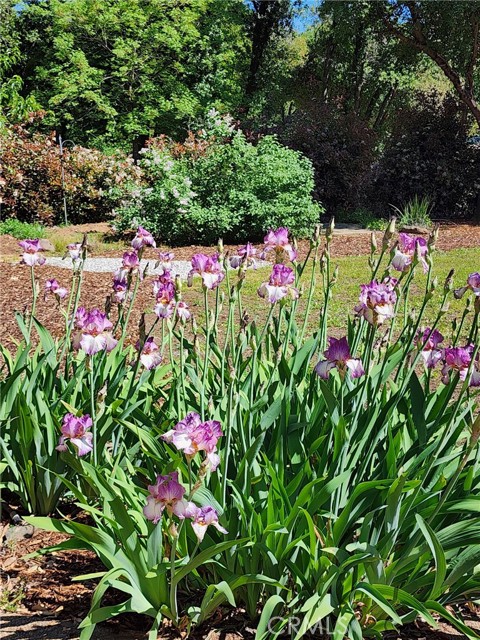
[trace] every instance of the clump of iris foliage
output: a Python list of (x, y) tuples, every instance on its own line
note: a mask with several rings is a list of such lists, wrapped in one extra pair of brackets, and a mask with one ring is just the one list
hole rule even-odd
[[(221, 243), (215, 255), (194, 254), (188, 284), (201, 281), (204, 307), (201, 327), (181, 295), (185, 285), (175, 274), (172, 253), (158, 255), (161, 274), (153, 281), (153, 324), (142, 318), (138, 344), (128, 346), (129, 320), (144, 270), (141, 254), (156, 241), (141, 227), (113, 280), (112, 293), (104, 311), (79, 307), (87, 242), (68, 246), (74, 274), (69, 288), (54, 280), (42, 281), (43, 252), (38, 240), (23, 240), (23, 264), (31, 270), (33, 298), (29, 313), (16, 317), (24, 338), (15, 353), (3, 348), (1, 451), (4, 482), (33, 515), (27, 519), (36, 526), (70, 535), (54, 549), (91, 549), (106, 567), (102, 573), (82, 577), (98, 580), (89, 613), (81, 625), (81, 640), (89, 639), (97, 623), (122, 613), (137, 612), (152, 617), (151, 640), (166, 619), (186, 630), (207, 620), (222, 605), (241, 606), (256, 627), (257, 640), (279, 637), (290, 629), (292, 638), (302, 638), (310, 629), (328, 628), (334, 639), (372, 637), (421, 617), (434, 626), (436, 613), (448, 619), (470, 639), (477, 636), (445, 607), (480, 597), (480, 488), (478, 448), (480, 421), (478, 414), (480, 274), (473, 271), (466, 282), (455, 283), (453, 270), (442, 284), (434, 276), (436, 229), (427, 240), (396, 233), (391, 221), (380, 248), (372, 235), (370, 282), (362, 286), (345, 335), (333, 335), (328, 318), (332, 296), (342, 296), (341, 275), (331, 268), (330, 253), (333, 227), (314, 233), (306, 259), (301, 261), (287, 229), (270, 230), (260, 255), (251, 243), (226, 256)], [(257, 292), (266, 306), (266, 321), (257, 324), (250, 319), (241, 291), (257, 258), (273, 260), (272, 272)], [(65, 319), (65, 334), (57, 340), (34, 316), (41, 285)], [(89, 525), (51, 516), (61, 499), (74, 501), (89, 517)], [(466, 300), (463, 314), (443, 336), (438, 328), (453, 296)], [(421, 302), (411, 309), (409, 294), (421, 269), (427, 274)], [(111, 587), (125, 596), (119, 605), (103, 605), (103, 595)], [(443, 290), (440, 307), (431, 310), (435, 289)], [(427, 311), (431, 326), (422, 324)], [(320, 313), (311, 310), (320, 299)]]

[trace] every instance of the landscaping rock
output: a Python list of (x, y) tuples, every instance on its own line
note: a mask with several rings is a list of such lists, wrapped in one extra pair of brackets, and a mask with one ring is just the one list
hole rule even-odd
[(41, 247), (46, 251), (54, 251), (55, 249), (55, 247), (52, 242), (51, 242), (47, 239), (41, 239), (40, 242)]
[(13, 526), (8, 529), (5, 534), (4, 539), (5, 543), (22, 541), (20, 540), (31, 538), (34, 532), (34, 526), (27, 524), (23, 524), (21, 525)]
[(428, 234), (430, 233), (430, 229), (426, 227), (418, 226), (404, 226), (399, 229), (403, 232), (407, 233), (416, 234)]

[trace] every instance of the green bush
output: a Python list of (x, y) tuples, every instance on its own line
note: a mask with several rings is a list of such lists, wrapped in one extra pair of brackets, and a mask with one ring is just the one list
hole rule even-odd
[(266, 136), (255, 145), (249, 142), (242, 131), (219, 131), (219, 120), (207, 133), (204, 129), (196, 136), (191, 135), (182, 146), (165, 139), (151, 141), (144, 153), (141, 165), (147, 186), (132, 189), (130, 196), (118, 212), (117, 227), (122, 230), (141, 224), (168, 243), (213, 243), (220, 237), (230, 240), (242, 239), (247, 232), (251, 239), (260, 239), (265, 229), (287, 225), (294, 234), (301, 236), (309, 233), (317, 222), (323, 208), (311, 198), (314, 184), (312, 163), (299, 153), (283, 146), (272, 136)]
[(0, 234), (8, 234), (20, 240), (31, 238), (44, 238), (46, 235), (45, 229), (41, 224), (35, 223), (25, 223), (13, 218), (0, 222)]
[(367, 229), (374, 230), (383, 230), (386, 225), (386, 219), (380, 218), (367, 208), (358, 208), (352, 211), (347, 211), (341, 212), (337, 217), (339, 222), (358, 224)]

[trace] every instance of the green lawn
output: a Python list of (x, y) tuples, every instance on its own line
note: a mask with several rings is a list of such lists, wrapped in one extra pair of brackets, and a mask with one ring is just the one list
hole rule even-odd
[[(361, 285), (370, 281), (370, 269), (368, 265), (368, 256), (341, 257), (331, 261), (334, 268), (338, 265), (339, 273), (330, 304), (330, 326), (341, 332), (347, 327), (347, 315), (353, 315), (353, 308), (357, 304)], [(457, 288), (465, 284), (467, 276), (472, 272), (480, 269), (480, 248), (458, 249), (447, 252), (436, 252), (434, 256), (434, 275), (438, 280), (438, 286), (427, 307), (424, 324), (428, 324), (435, 317), (443, 295), (444, 282), (450, 270), (455, 268), (454, 287)], [(257, 289), (263, 281), (267, 280), (271, 269), (262, 267), (255, 270), (249, 269), (242, 291), (243, 306), (252, 320), (261, 321), (266, 315), (269, 304), (258, 296)], [(465, 307), (467, 295), (461, 300), (456, 300), (450, 295), (450, 303), (448, 311), (441, 320), (439, 327), (448, 337), (452, 319), (456, 316), (460, 318)], [(410, 309), (420, 307), (425, 288), (426, 278), (421, 267), (417, 267), (410, 295)], [(310, 328), (315, 328), (323, 303), (321, 282), (319, 274), (311, 312)], [(195, 293), (188, 295), (189, 302), (193, 302), (199, 323), (202, 321), (201, 314), (202, 307), (199, 280), (196, 280)], [(312, 266), (308, 266), (303, 276), (304, 295), (300, 302), (300, 310), (305, 307)], [(465, 323), (466, 329), (473, 316), (469, 315)], [(389, 264), (387, 258), (383, 264)], [(378, 273), (384, 273), (381, 268)], [(224, 286), (221, 291), (226, 291)]]

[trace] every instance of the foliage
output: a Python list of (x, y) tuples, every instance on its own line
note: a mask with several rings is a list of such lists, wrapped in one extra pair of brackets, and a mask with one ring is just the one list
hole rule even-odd
[(319, 5), (317, 11), (318, 17), (309, 35), (308, 56), (300, 73), (301, 87), (298, 91), (298, 103), (301, 108), (305, 100), (310, 101), (313, 96), (332, 105), (340, 104), (346, 113), (352, 113), (377, 132), (388, 131), (397, 108), (408, 99), (420, 70), (417, 56), (410, 48), (392, 38), (379, 37), (378, 28), (371, 2), (363, 0), (348, 4), (327, 0)]
[(453, 100), (448, 99), (439, 104), (435, 95), (422, 96), (422, 105), (404, 109), (400, 112), (392, 134), (391, 145), (385, 151), (375, 168), (368, 194), (380, 212), (385, 211), (389, 203), (400, 208), (414, 196), (430, 199), (432, 205), (431, 215), (451, 219), (474, 214), (478, 192), (480, 169), (480, 154), (475, 146), (468, 144), (468, 125), (463, 121)]
[(2, 156), (2, 171), (0, 185), (2, 197), (2, 218), (14, 217), (23, 222), (40, 222), (44, 224), (53, 224), (63, 221), (65, 194), (69, 222), (75, 223), (101, 221), (108, 218), (119, 200), (119, 189), (124, 183), (137, 179), (139, 175), (138, 169), (122, 154), (107, 156), (98, 151), (77, 146), (65, 148), (63, 157), (64, 185), (62, 185), (62, 159), (53, 134), (48, 135), (31, 131), (27, 125), (15, 125), (4, 129), (0, 137), (0, 152)]
[(372, 12), (380, 24), (379, 28), (385, 33), (426, 56), (443, 72), (450, 82), (458, 100), (463, 103), (464, 110), (469, 111), (480, 127), (480, 108), (478, 104), (480, 71), (478, 65), (478, 56), (480, 44), (480, 17), (477, 7), (470, 2), (461, 1), (446, 5), (439, 10), (437, 6), (417, 0), (410, 2), (398, 0), (391, 2), (385, 0), (372, 6)]
[(246, 10), (241, 0), (188, 0), (181, 8), (174, 4), (149, 0), (107, 1), (75, 0), (71, 2), (53, 0), (47, 3), (29, 3), (24, 5), (16, 20), (21, 39), (22, 60), (19, 65), (28, 91), (32, 90), (43, 107), (51, 112), (50, 122), (67, 137), (90, 146), (113, 142), (128, 150), (137, 135), (183, 133), (188, 122), (206, 108), (213, 106), (229, 109), (239, 101), (247, 42), (244, 20)]
[(375, 135), (368, 125), (353, 113), (345, 114), (337, 107), (310, 101), (304, 108), (295, 112), (284, 127), (280, 129), (280, 140), (302, 153), (311, 160), (315, 170), (315, 195), (325, 206), (327, 213), (333, 214), (338, 210), (355, 208), (363, 204), (365, 185), (374, 156)]
[(358, 208), (351, 211), (343, 211), (337, 216), (337, 220), (341, 222), (359, 224), (366, 229), (377, 230), (383, 230), (386, 224), (385, 220), (376, 216), (373, 212), (365, 208)]
[(312, 201), (313, 174), (310, 162), (298, 153), (283, 146), (272, 136), (265, 136), (254, 145), (248, 141), (242, 131), (223, 130), (222, 120), (218, 118), (218, 123), (211, 128), (203, 129), (197, 137), (191, 135), (182, 146), (165, 139), (153, 140), (143, 154), (141, 165), (147, 186), (143, 188), (134, 188), (124, 208), (118, 211), (117, 227), (123, 229), (141, 224), (168, 243), (214, 243), (219, 236), (231, 240), (241, 236), (247, 228), (253, 238), (258, 239), (265, 228), (287, 225), (298, 235), (308, 234), (318, 220), (321, 208)]
[[(269, 298), (266, 322), (251, 322), (243, 295), (251, 275), (246, 271), (253, 256), (244, 249), (228, 270), (229, 257), (195, 256), (190, 282), (197, 273), (203, 281), (204, 314), (189, 324), (178, 312), (184, 302), (180, 280), (173, 280), (167, 263), (156, 282), (155, 323), (147, 330), (142, 322), (138, 347), (124, 346), (131, 331), (129, 318), (143, 275), (136, 261), (154, 239), (141, 229), (132, 242), (135, 252), (124, 257), (125, 280), (115, 273), (116, 290), (106, 308), (111, 318), (78, 308), (87, 243), (76, 249), (74, 278), (65, 312), (65, 334), (56, 340), (34, 317), (40, 266), (32, 266), (33, 304), (27, 317), (16, 316), (24, 338), (15, 354), (3, 348), (2, 411), (2, 451), (6, 480), (26, 506), (40, 514), (53, 510), (58, 495), (46, 481), (60, 484), (91, 517), (89, 526), (66, 520), (33, 517), (31, 523), (73, 536), (55, 549), (94, 549), (106, 571), (83, 579), (99, 579), (90, 612), (82, 624), (82, 640), (89, 638), (96, 623), (129, 610), (153, 617), (152, 639), (163, 616), (188, 627), (205, 619), (224, 603), (244, 607), (256, 624), (258, 640), (278, 636), (293, 617), (300, 619), (294, 636), (299, 639), (321, 622), (336, 638), (378, 636), (419, 616), (434, 625), (433, 615), (442, 614), (471, 639), (476, 636), (445, 607), (480, 596), (478, 561), (480, 478), (477, 470), (480, 423), (478, 412), (480, 301), (478, 272), (454, 293), (467, 299), (461, 315), (442, 336), (429, 343), (453, 296), (453, 276), (450, 272), (437, 301), (434, 268), (435, 230), (427, 242), (401, 235), (397, 243), (391, 221), (379, 251), (373, 243), (369, 262), (371, 284), (364, 288), (343, 340), (329, 340), (332, 297), (342, 295), (341, 282), (329, 259), (333, 225), (327, 229), (323, 247), (316, 232), (305, 260), (300, 263), (284, 228), (267, 235), (265, 250), (275, 252), (276, 265), (258, 293)], [(204, 539), (195, 540), (189, 518), (177, 521), (167, 509), (154, 524), (144, 504), (155, 496), (155, 487), (144, 488), (158, 473), (177, 471), (197, 508), (209, 505), (221, 519), (222, 531), (209, 530)], [(211, 452), (220, 455), (213, 468), (195, 431), (187, 431), (183, 418), (194, 411), (199, 421), (218, 421), (222, 429)], [(82, 457), (75, 456), (74, 435), (65, 430), (65, 413), (71, 417), (90, 414), (92, 425)], [(123, 604), (102, 607), (103, 595), (109, 586), (127, 595)], [(419, 304), (411, 305), (421, 264), (426, 271)], [(432, 319), (429, 331), (423, 332), (426, 312)], [(125, 282), (124, 296), (118, 297), (118, 282)], [(311, 312), (320, 303), (321, 314)]]
[[(71, 485), (79, 504), (93, 519), (93, 526), (45, 518), (29, 518), (34, 525), (53, 531), (60, 531), (74, 536), (75, 544), (94, 551), (103, 562), (107, 571), (93, 575), (80, 576), (79, 579), (101, 578), (93, 596), (91, 609), (81, 624), (81, 640), (88, 640), (94, 631), (96, 624), (119, 614), (131, 612), (147, 615), (154, 620), (147, 639), (154, 640), (165, 617), (177, 621), (177, 587), (181, 580), (195, 581), (205, 591), (204, 583), (197, 569), (212, 561), (222, 569), (221, 553), (230, 548), (233, 552), (246, 541), (236, 540), (212, 544), (197, 555), (198, 545), (187, 534), (187, 530), (180, 524), (178, 532), (171, 533), (172, 522), (170, 526), (150, 522), (141, 515), (147, 493), (129, 480), (135, 469), (127, 462), (127, 473), (120, 469), (101, 472), (87, 463), (82, 463), (82, 474), (93, 491), (99, 495), (98, 507), (92, 507), (80, 492)], [(251, 579), (260, 581), (261, 577), (243, 576), (239, 579), (234, 576), (218, 585), (211, 583), (200, 608), (191, 607), (189, 615), (201, 621), (216, 609), (219, 595), (232, 593), (231, 587), (235, 588), (235, 582), (246, 585)], [(114, 588), (127, 596), (127, 600), (119, 604), (102, 607), (103, 595), (108, 588)], [(70, 540), (65, 543), (57, 545), (56, 549), (72, 549)]]
[(406, 203), (402, 210), (396, 209), (399, 215), (398, 222), (400, 227), (416, 226), (427, 227), (431, 226), (432, 222), (429, 213), (431, 209), (431, 203), (428, 197), (425, 197), (421, 199), (416, 196), (413, 199)]
[(46, 234), (45, 228), (41, 224), (35, 223), (24, 223), (14, 218), (10, 218), (0, 223), (0, 234), (8, 234), (16, 238), (21, 240), (34, 237), (35, 238), (44, 238)]

